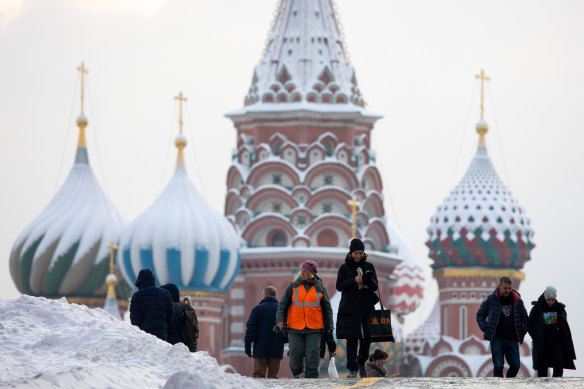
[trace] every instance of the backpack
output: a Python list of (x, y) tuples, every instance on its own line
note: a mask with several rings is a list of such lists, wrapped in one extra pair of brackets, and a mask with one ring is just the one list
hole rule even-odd
[(199, 332), (198, 319), (195, 311), (190, 305), (182, 304), (181, 302), (181, 307), (183, 311), (183, 324), (181, 332), (181, 337), (184, 344), (188, 346), (196, 342), (199, 336)]

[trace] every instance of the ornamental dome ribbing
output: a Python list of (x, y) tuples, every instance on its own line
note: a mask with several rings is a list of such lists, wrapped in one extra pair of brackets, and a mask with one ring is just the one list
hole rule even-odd
[(163, 192), (152, 206), (130, 223), (124, 234), (120, 245), (121, 265), (124, 276), (128, 282), (134, 283), (140, 269), (147, 268), (152, 270), (159, 284), (174, 283), (180, 290), (195, 291), (226, 292), (238, 272), (240, 264), (239, 247), (239, 239), (232, 225), (206, 202), (192, 183), (184, 167), (182, 150), (186, 145), (186, 139), (182, 134), (177, 137), (178, 157), (176, 170)]
[[(10, 257), (10, 269), (12, 278), (21, 293), (37, 296), (52, 297), (104, 297), (107, 289), (105, 281), (109, 271), (109, 251), (106, 246), (111, 242), (118, 242), (127, 221), (117, 210), (102, 190), (94, 175), (89, 163), (85, 138), (85, 127), (89, 121), (81, 114), (76, 122), (80, 127), (78, 147), (74, 164), (65, 182), (51, 202), (31, 224), (27, 226), (15, 241)], [(118, 285), (116, 292), (119, 298), (128, 298), (130, 287), (124, 282)]]
[(476, 154), (463, 178), (432, 217), (430, 225), (427, 229), (428, 237), (426, 244), (430, 250), (429, 256), (434, 260), (433, 269), (453, 266), (458, 267), (477, 267), (521, 269), (530, 258), (530, 252), (535, 245), (532, 240), (534, 232), (524, 209), (498, 176), (488, 156), (484, 140), (483, 134)]

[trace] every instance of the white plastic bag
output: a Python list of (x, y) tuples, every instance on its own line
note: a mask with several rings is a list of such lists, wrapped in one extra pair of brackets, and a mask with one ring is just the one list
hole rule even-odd
[(335, 363), (335, 357), (331, 357), (333, 358), (330, 358), (328, 369), (329, 377), (334, 379), (339, 378)]

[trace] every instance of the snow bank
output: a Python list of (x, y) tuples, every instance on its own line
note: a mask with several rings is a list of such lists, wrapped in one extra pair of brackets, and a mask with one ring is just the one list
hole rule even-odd
[(215, 359), (204, 352), (190, 353), (184, 345), (178, 344), (173, 346), (140, 330), (128, 323), (114, 319), (110, 314), (101, 309), (91, 309), (81, 305), (67, 303), (66, 299), (54, 300), (23, 295), (19, 298), (0, 300), (0, 377), (0, 387), (23, 388), (142, 388), (186, 389), (265, 388), (262, 384), (250, 378), (222, 372)]

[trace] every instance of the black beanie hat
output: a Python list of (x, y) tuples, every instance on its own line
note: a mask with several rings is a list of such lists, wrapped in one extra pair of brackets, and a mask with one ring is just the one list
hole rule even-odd
[(376, 360), (387, 359), (388, 355), (389, 354), (383, 351), (384, 350), (376, 349), (371, 356), (371, 360), (374, 361)]
[(365, 249), (364, 243), (359, 239), (357, 238), (355, 238), (351, 240), (350, 245), (349, 252), (352, 253), (359, 250), (364, 251)]

